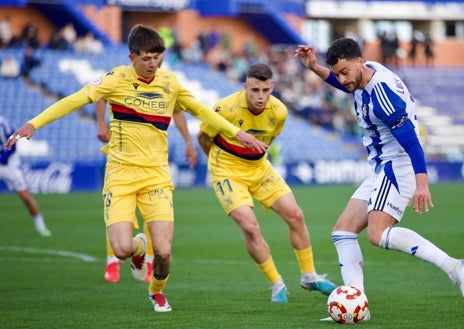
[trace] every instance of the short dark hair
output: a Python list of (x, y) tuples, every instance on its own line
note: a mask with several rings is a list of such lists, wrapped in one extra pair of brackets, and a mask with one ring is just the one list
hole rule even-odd
[(255, 78), (261, 81), (265, 81), (269, 79), (272, 79), (273, 75), (272, 69), (268, 65), (264, 64), (261, 64), (257, 63), (259, 64), (254, 64), (249, 67), (247, 74), (247, 78)]
[(139, 55), (143, 51), (150, 53), (164, 53), (166, 49), (163, 38), (159, 34), (155, 29), (149, 26), (141, 24), (138, 24), (133, 27), (129, 33), (128, 38), (128, 47), (131, 54)]
[(354, 40), (350, 38), (341, 38), (336, 40), (331, 44), (326, 53), (326, 63), (330, 66), (334, 65), (341, 59), (346, 59), (348, 60), (357, 58), (362, 57), (362, 53), (359, 44)]

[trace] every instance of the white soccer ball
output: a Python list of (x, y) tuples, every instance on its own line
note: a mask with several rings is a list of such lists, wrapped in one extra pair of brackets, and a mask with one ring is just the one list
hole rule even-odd
[(331, 318), (335, 321), (342, 324), (345, 323), (358, 323), (362, 321), (368, 313), (368, 302), (367, 297), (364, 292), (352, 285), (343, 285), (338, 287), (329, 295), (327, 303), (328, 312)]

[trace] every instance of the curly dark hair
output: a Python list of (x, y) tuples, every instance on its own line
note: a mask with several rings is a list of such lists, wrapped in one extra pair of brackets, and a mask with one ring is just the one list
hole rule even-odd
[(354, 40), (350, 38), (341, 38), (336, 40), (331, 44), (326, 53), (326, 63), (330, 66), (334, 65), (341, 59), (346, 59), (348, 60), (357, 58), (362, 56), (362, 52), (358, 43)]

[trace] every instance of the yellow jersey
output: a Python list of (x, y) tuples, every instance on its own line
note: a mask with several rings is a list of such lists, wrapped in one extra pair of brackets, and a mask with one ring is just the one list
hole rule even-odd
[(29, 122), (37, 129), (91, 102), (95, 102), (101, 98), (107, 100), (110, 110), (110, 123), (111, 139), (107, 148), (107, 162), (115, 162), (127, 165), (144, 166), (160, 166), (168, 164), (168, 146), (167, 131), (175, 107), (188, 112), (200, 120), (225, 132), (228, 137), (233, 141), (239, 129), (223, 119), (207, 107), (195, 99), (193, 95), (180, 84), (174, 73), (160, 68), (156, 70), (155, 77), (147, 81), (138, 76), (132, 65), (115, 67), (112, 71), (92, 82), (85, 85), (82, 89), (52, 105)]
[[(220, 100), (214, 106), (214, 111), (236, 126), (252, 135), (259, 140), (268, 145), (280, 134), (284, 126), (288, 113), (287, 107), (281, 101), (272, 95), (260, 114), (254, 114), (248, 110), (245, 90), (242, 90)], [(229, 137), (213, 127), (202, 122), (200, 129), (213, 139), (209, 155), (209, 166), (215, 168), (232, 168), (236, 169), (239, 166), (245, 168), (249, 166), (255, 167), (266, 160), (267, 153), (259, 153), (259, 151), (248, 149), (242, 146), (235, 140)]]

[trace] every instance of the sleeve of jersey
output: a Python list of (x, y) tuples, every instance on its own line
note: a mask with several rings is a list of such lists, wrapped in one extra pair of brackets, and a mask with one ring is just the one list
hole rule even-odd
[[(219, 132), (219, 130), (214, 127), (203, 122), (201, 122), (200, 126), (200, 130), (212, 138), (216, 136)], [(215, 110), (219, 105), (219, 103), (216, 103), (213, 107)]]
[(424, 153), (419, 141), (415, 132), (413, 123), (407, 118), (404, 122), (393, 128), (392, 128), (391, 132), (408, 154), (410, 158), (415, 174), (423, 173), (427, 173), (426, 163)]
[(178, 102), (180, 102), (184, 108), (188, 109), (188, 112), (204, 123), (205, 125), (213, 127), (233, 138), (241, 130), (218, 114), (211, 110), (206, 106), (196, 100), (193, 96), (184, 95), (178, 98)]
[(46, 109), (38, 115), (32, 119), (27, 122), (31, 123), (36, 129), (38, 129), (68, 114), (76, 110), (89, 103), (90, 99), (84, 91), (85, 86), (79, 91), (64, 98), (55, 103)]
[(375, 86), (372, 99), (373, 102), (375, 115), (382, 120), (382, 122), (390, 128), (392, 134), (409, 155), (415, 173), (427, 173), (425, 158), (422, 147), (415, 131), (414, 125), (408, 117), (405, 107), (406, 107), (406, 103), (393, 91), (384, 82)]
[(338, 89), (343, 91), (347, 93), (351, 93), (350, 92), (344, 85), (340, 83), (333, 72), (330, 72), (329, 76), (326, 78), (325, 82)]

